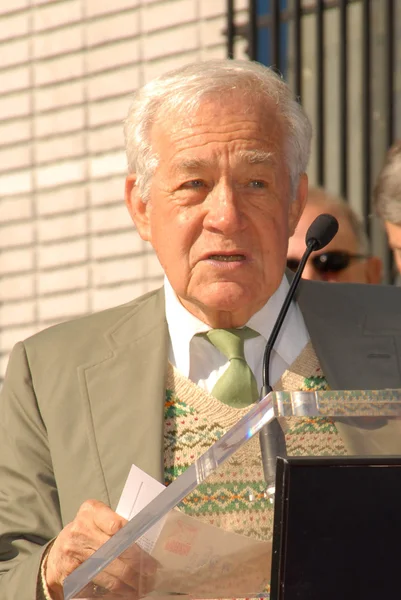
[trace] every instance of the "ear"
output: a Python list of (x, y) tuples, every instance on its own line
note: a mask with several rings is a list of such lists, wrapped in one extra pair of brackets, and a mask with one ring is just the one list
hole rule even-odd
[(150, 220), (149, 216), (150, 210), (149, 202), (144, 202), (139, 193), (138, 187), (136, 185), (136, 174), (127, 175), (125, 186), (125, 202), (131, 217), (142, 239), (146, 241), (151, 241), (151, 237)]
[(368, 258), (366, 267), (367, 283), (374, 284), (380, 284), (382, 280), (382, 260), (378, 257), (373, 256)]
[(300, 175), (297, 191), (295, 196), (289, 206), (289, 238), (293, 235), (296, 227), (299, 221), (305, 206), (307, 200), (308, 190), (308, 178), (305, 172)]

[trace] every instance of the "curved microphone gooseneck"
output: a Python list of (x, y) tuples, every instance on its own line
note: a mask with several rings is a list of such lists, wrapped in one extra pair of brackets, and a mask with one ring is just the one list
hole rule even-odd
[[(338, 222), (331, 214), (320, 214), (313, 222), (307, 231), (305, 240), (306, 249), (294, 276), (284, 302), (265, 348), (262, 370), (263, 383), (260, 400), (272, 391), (269, 374), (272, 350), (297, 288), (308, 258), (312, 252), (324, 248), (334, 237), (338, 230)], [(277, 456), (286, 456), (285, 435), (278, 421), (275, 417), (271, 422), (264, 426), (260, 432), (260, 444), (265, 482), (267, 486), (266, 491), (268, 495), (273, 495), (275, 490), (276, 460)]]

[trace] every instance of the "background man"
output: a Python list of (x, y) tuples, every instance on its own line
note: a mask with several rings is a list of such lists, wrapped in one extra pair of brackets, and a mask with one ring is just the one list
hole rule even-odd
[[(62, 585), (66, 577), (126, 523), (114, 511), (132, 463), (168, 485), (258, 401), (264, 348), (289, 286), (285, 273), (288, 240), (298, 223), (307, 195), (307, 167), (311, 135), (310, 122), (284, 82), (272, 71), (254, 63), (222, 60), (190, 65), (160, 77), (136, 92), (125, 128), (129, 173), (126, 182), (126, 205), (141, 236), (152, 244), (166, 274), (165, 287), (119, 307), (48, 329), (16, 345), (11, 357), (0, 401), (0, 555), (1, 559), (0, 600), (63, 599)], [(400, 319), (401, 290), (376, 286), (330, 286), (304, 280), (274, 348), (269, 379), (276, 389), (293, 390), (401, 387), (400, 361), (396, 353), (398, 334), (385, 325)], [(257, 444), (248, 444), (242, 471), (228, 463), (223, 477), (211, 483), (228, 502), (213, 506), (207, 499), (200, 504), (188, 497), (184, 507), (188, 514), (239, 533), (265, 539), (271, 536), (271, 513), (267, 516), (260, 473), (260, 453)], [(288, 453), (346, 453), (347, 439), (333, 423), (309, 422), (307, 431), (288, 429)], [(138, 564), (134, 553), (127, 562), (117, 559), (95, 578), (93, 592), (132, 598), (138, 593)], [(257, 502), (249, 502), (250, 489)]]
[(294, 234), (289, 240), (287, 260), (287, 265), (290, 269), (295, 271), (298, 266), (304, 251), (306, 233), (310, 225), (319, 214), (328, 213), (336, 217), (339, 224), (339, 231), (332, 241), (324, 248), (311, 254), (302, 276), (307, 279), (335, 282), (371, 283), (376, 284), (381, 283), (382, 273), (382, 264), (380, 258), (369, 255), (369, 243), (362, 223), (357, 215), (342, 199), (330, 194), (321, 188), (313, 188), (309, 190), (307, 203)]
[(373, 196), (376, 213), (383, 221), (387, 234), (389, 245), (393, 252), (394, 261), (399, 274), (401, 275), (401, 142), (397, 141), (388, 151), (384, 165), (378, 177), (374, 190)]

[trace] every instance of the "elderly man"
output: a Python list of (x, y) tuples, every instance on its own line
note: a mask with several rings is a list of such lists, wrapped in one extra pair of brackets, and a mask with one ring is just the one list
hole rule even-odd
[(306, 206), (294, 234), (289, 241), (287, 260), (287, 265), (292, 271), (296, 270), (304, 252), (305, 244), (305, 235), (310, 225), (319, 214), (326, 213), (331, 214), (337, 218), (339, 225), (338, 233), (328, 245), (317, 252), (313, 252), (309, 258), (302, 276), (307, 279), (334, 282), (341, 282), (366, 283), (377, 284), (381, 282), (382, 274), (382, 263), (379, 257), (370, 256), (368, 251), (369, 243), (363, 226), (355, 212), (340, 198), (330, 194), (321, 188), (313, 188), (309, 190)]
[[(307, 196), (306, 170), (311, 136), (310, 122), (286, 85), (273, 71), (254, 63), (222, 60), (190, 65), (157, 78), (136, 93), (125, 127), (129, 174), (126, 181), (126, 203), (138, 231), (155, 249), (166, 275), (164, 288), (117, 308), (50, 328), (18, 344), (12, 352), (1, 396), (0, 413), (0, 514), (1, 600), (62, 599), (64, 579), (127, 522), (114, 512), (131, 464), (169, 484), (249, 409), (261, 387), (263, 351), (289, 286), (285, 273), (288, 239), (294, 232)], [(271, 383), (278, 389), (326, 389), (401, 387), (396, 333), (385, 325), (400, 320), (401, 290), (371, 286), (333, 286), (303, 280), (297, 302), (293, 302), (272, 354)], [(217, 506), (186, 503), (189, 513), (232, 530), (264, 539), (271, 534), (263, 502), (247, 503), (238, 493), (263, 497), (259, 455), (247, 455), (241, 482), (234, 470), (218, 481), (229, 503)], [(316, 421), (308, 425), (308, 433), (289, 426), (288, 452), (311, 454), (315, 452), (346, 453), (346, 445), (335, 425)], [(137, 593), (137, 567), (134, 556), (128, 564), (118, 560), (95, 580), (95, 590), (133, 599)]]
[(389, 150), (386, 156), (386, 159), (375, 185), (373, 197), (376, 214), (380, 217), (384, 224), (386, 231), (389, 245), (393, 253), (394, 258), (394, 262), (400, 276), (401, 276), (401, 142), (397, 141)]

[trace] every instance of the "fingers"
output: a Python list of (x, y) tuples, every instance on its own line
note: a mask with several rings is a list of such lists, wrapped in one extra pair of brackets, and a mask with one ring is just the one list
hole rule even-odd
[(119, 557), (122, 561), (130, 565), (137, 565), (136, 569), (140, 569), (140, 572), (147, 575), (154, 575), (159, 565), (158, 561), (157, 561), (145, 551), (141, 549), (141, 547), (136, 544), (133, 544), (125, 550)]
[[(88, 558), (113, 535), (128, 522), (118, 515), (103, 503), (95, 500), (88, 500), (82, 504), (74, 520), (63, 529), (54, 542), (48, 554), (45, 571), (46, 581), (50, 591), (57, 598), (62, 598), (62, 585), (66, 577)], [(131, 593), (138, 587), (138, 573), (132, 563), (128, 564), (117, 560), (110, 565), (104, 576), (104, 582), (108, 588), (117, 593)]]
[(81, 591), (81, 595), (83, 594), (89, 598), (96, 597), (108, 598), (118, 600), (125, 598), (132, 600), (143, 597), (153, 590), (154, 577), (150, 575), (142, 570), (142, 561), (138, 559), (138, 552), (135, 552), (136, 556), (136, 561), (132, 563), (119, 557), (111, 563), (95, 577), (91, 584)]
[(81, 517), (81, 515), (86, 522), (87, 518), (92, 519), (94, 525), (101, 531), (110, 537), (123, 527), (127, 522), (127, 520), (117, 514), (109, 507), (103, 503), (96, 500), (88, 500), (83, 504), (78, 512), (77, 517)]
[(154, 589), (154, 584), (158, 563), (144, 551), (134, 543), (129, 548), (111, 563), (100, 573), (94, 579), (93, 583), (105, 590), (105, 594), (112, 594), (113, 599), (127, 598), (131, 600), (145, 596)]
[[(87, 500), (80, 508), (74, 520), (64, 528), (55, 541), (48, 555), (46, 570), (46, 579), (49, 589), (58, 599), (64, 581), (66, 577), (89, 557), (128, 522), (104, 504), (95, 500)], [(94, 583), (97, 596), (111, 595), (117, 599), (127, 597), (131, 599), (141, 596), (152, 589), (157, 566), (156, 561), (134, 544), (118, 558), (97, 575)]]

